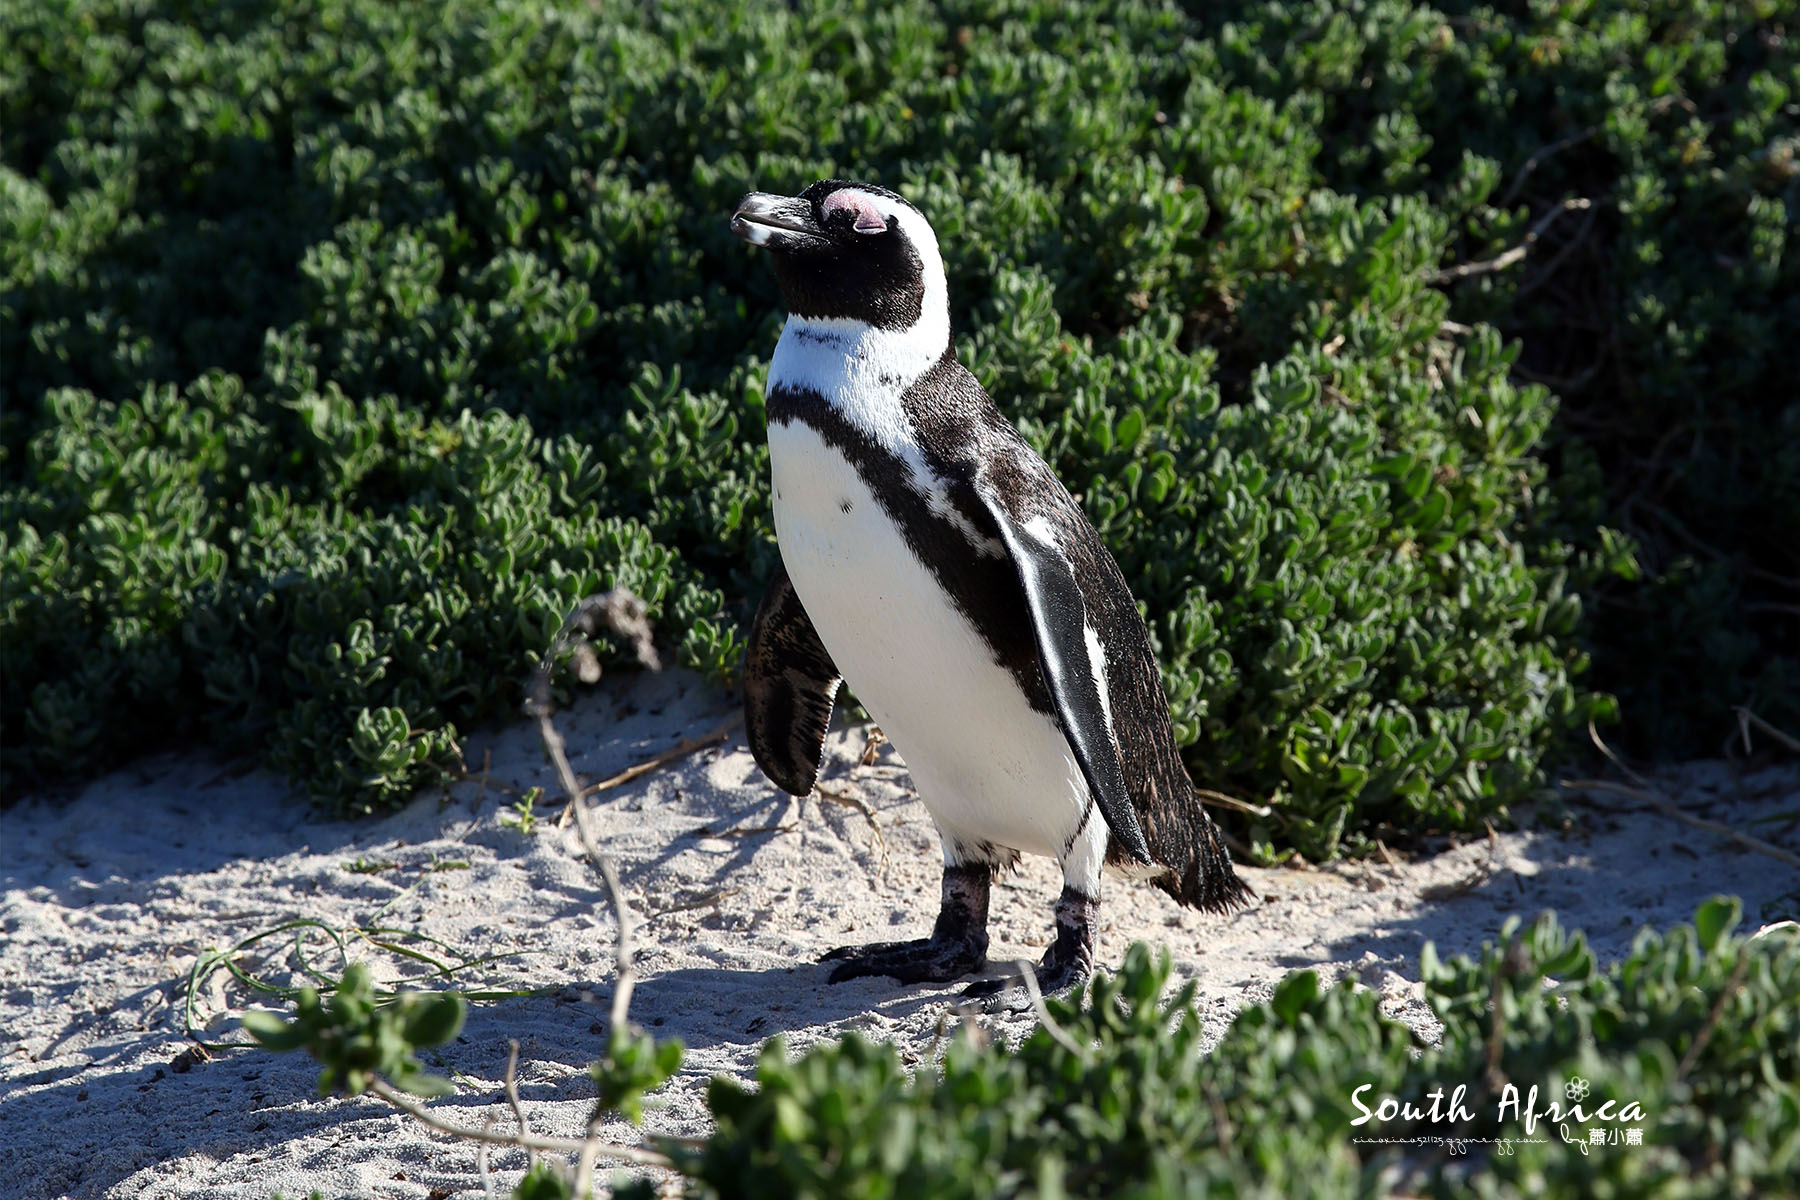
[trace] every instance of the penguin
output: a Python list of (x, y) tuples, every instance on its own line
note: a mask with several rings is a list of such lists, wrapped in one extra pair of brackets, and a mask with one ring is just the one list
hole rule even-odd
[[(755, 759), (774, 784), (799, 797), (813, 789), (838, 688), (847, 682), (904, 760), (942, 839), (941, 906), (929, 938), (836, 948), (828, 982), (883, 975), (904, 983), (951, 981), (986, 969), (990, 886), (1025, 853), (1055, 857), (1064, 874), (1053, 939), (1037, 970), (1044, 992), (1069, 992), (1094, 972), (1102, 870), (1150, 881), (1185, 905), (1222, 914), (1248, 897), (1182, 763), (1148, 634), (1122, 573), (1078, 503), (956, 358), (944, 266), (934, 230), (922, 213), (893, 190), (829, 178), (792, 197), (751, 192), (737, 204), (729, 225), (739, 238), (768, 252), (789, 315), (770, 362), (765, 391), (773, 509), (781, 562), (752, 621), (744, 671), (745, 729)], [(966, 991), (1002, 1008), (1008, 981), (986, 979)]]

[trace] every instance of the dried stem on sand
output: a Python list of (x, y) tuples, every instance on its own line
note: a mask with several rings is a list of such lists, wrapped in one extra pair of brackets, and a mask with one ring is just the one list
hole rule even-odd
[[(568, 801), (565, 815), (573, 813), (583, 849), (605, 884), (617, 923), (616, 980), (610, 1011), (611, 1045), (619, 1045), (629, 1031), (628, 1012), (636, 978), (632, 950), (632, 914), (613, 862), (601, 851), (582, 800), (584, 794), (569, 763), (564, 743), (552, 720), (551, 671), (573, 642), (581, 678), (590, 683), (599, 681), (599, 664), (582, 639), (596, 631), (597, 618), (632, 642), (641, 663), (653, 670), (661, 669), (641, 600), (623, 588), (583, 600), (566, 620), (532, 680), (525, 705), (526, 714), (534, 719)], [(665, 1154), (643, 1147), (610, 1142), (598, 1136), (604, 1115), (596, 1112), (580, 1139), (539, 1136), (530, 1132), (517, 1091), (515, 1077), (519, 1043), (512, 1041), (504, 1087), (518, 1130), (495, 1133), (491, 1122), (480, 1130), (446, 1121), (384, 1081), (376, 1078), (369, 1087), (373, 1093), (430, 1128), (470, 1141), (526, 1149), (535, 1163), (538, 1151), (573, 1155), (576, 1160), (573, 1193), (580, 1198), (590, 1194), (595, 1164), (604, 1159), (664, 1168), (674, 1166)], [(683, 754), (723, 740), (729, 725), (684, 750), (680, 747), (589, 791), (627, 781)]]
[(1673, 819), (1727, 838), (1747, 848), (1795, 867), (1800, 867), (1800, 854), (1757, 837), (1720, 822), (1697, 816), (1684, 810), (1660, 792), (1646, 779), (1623, 762), (1600, 737), (1591, 722), (1589, 728), (1590, 738), (1598, 749), (1633, 782), (1630, 786), (1606, 780), (1592, 779), (1572, 779), (1559, 781), (1561, 787), (1571, 790), (1604, 792), (1627, 797), (1649, 805)]

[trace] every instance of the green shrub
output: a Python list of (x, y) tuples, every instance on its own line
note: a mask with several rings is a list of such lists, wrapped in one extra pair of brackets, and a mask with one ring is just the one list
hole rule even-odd
[[(1241, 1010), (1219, 1044), (1204, 1056), (1192, 982), (1165, 1003), (1169, 956), (1134, 944), (1117, 977), (1097, 977), (1083, 997), (1047, 1001), (1048, 1020), (1014, 1051), (958, 1034), (940, 1061), (909, 1072), (896, 1048), (851, 1034), (791, 1058), (779, 1038), (764, 1047), (752, 1086), (715, 1076), (707, 1098), (717, 1128), (702, 1143), (665, 1142), (693, 1196), (944, 1200), (1082, 1196), (1177, 1200), (1189, 1197), (1520, 1196), (1654, 1198), (1788, 1195), (1800, 1155), (1800, 939), (1792, 925), (1749, 938), (1735, 933), (1739, 902), (1718, 897), (1700, 906), (1693, 925), (1640, 933), (1625, 960), (1601, 970), (1581, 934), (1564, 931), (1549, 912), (1524, 929), (1513, 917), (1476, 960), (1440, 961), (1428, 945), (1420, 963), (1426, 997), (1443, 1027), (1434, 1044), (1383, 1014), (1376, 994), (1348, 980), (1323, 989), (1312, 970), (1288, 975), (1266, 1001)], [(332, 1074), (351, 1027), (322, 1034), (263, 1015), (256, 1036), (277, 1050), (307, 1045)], [(651, 1050), (646, 1039), (635, 1056), (658, 1063), (638, 1081), (654, 1087), (679, 1065), (676, 1043)], [(528, 1180), (531, 1195), (568, 1196), (559, 1175), (540, 1169)], [(370, 1031), (410, 1031), (406, 1020), (363, 1010)], [(595, 1065), (595, 1075), (624, 1076), (610, 1061)]]
[[(1800, 720), (1800, 395), (1788, 366), (1791, 332), (1800, 328), (1800, 159), (1800, 58), (1791, 8), (1768, 0), (1656, 0), (1650, 4), (1443, 4), (1442, 11), (1379, 1), (1353, 4), (1241, 2), (1208, 7), (1227, 78), (1276, 103), (1301, 94), (1317, 107), (1318, 168), (1325, 185), (1356, 196), (1419, 189), (1454, 227), (1457, 259), (1491, 260), (1567, 196), (1592, 199), (1592, 211), (1547, 229), (1538, 252), (1514, 270), (1477, 274), (1452, 287), (1460, 320), (1490, 320), (1525, 347), (1516, 375), (1552, 383), (1564, 400), (1556, 444), (1570, 522), (1558, 535), (1592, 548), (1602, 519), (1631, 534), (1645, 579), (1601, 588), (1594, 630), (1597, 685), (1619, 693), (1633, 746), (1649, 754), (1715, 754), (1742, 703), (1791, 730)], [(1473, 170), (1506, 182), (1484, 195), (1461, 182)]]
[[(1600, 971), (1580, 934), (1567, 934), (1548, 913), (1525, 930), (1513, 919), (1477, 961), (1423, 959), (1427, 996), (1445, 1028), (1433, 1047), (1381, 1014), (1375, 994), (1347, 981), (1323, 990), (1310, 970), (1287, 977), (1268, 1001), (1241, 1011), (1220, 1045), (1203, 1058), (1191, 983), (1162, 1008), (1169, 962), (1137, 944), (1118, 977), (1095, 983), (1088, 1004), (1051, 1000), (1048, 1009), (1069, 1043), (1040, 1028), (1013, 1054), (956, 1040), (939, 1068), (908, 1074), (894, 1049), (852, 1035), (791, 1060), (777, 1040), (762, 1054), (754, 1091), (720, 1077), (708, 1097), (719, 1127), (687, 1167), (702, 1195), (828, 1197), (1126, 1196), (1152, 1198), (1421, 1195), (1674, 1197), (1784, 1194), (1800, 1155), (1800, 1027), (1790, 999), (1800, 990), (1800, 940), (1789, 930), (1752, 940), (1730, 935), (1738, 904), (1720, 899), (1701, 907), (1696, 927), (1641, 934), (1625, 961)], [(1643, 1119), (1615, 1122), (1564, 1115), (1527, 1133), (1521, 1115), (1537, 1087), (1536, 1109), (1568, 1104), (1574, 1079), (1588, 1117), (1638, 1103)], [(1444, 1119), (1357, 1120), (1387, 1097), (1425, 1108), (1441, 1086)], [(1450, 1154), (1352, 1140), (1425, 1136), (1470, 1138), (1466, 1152)], [(1630, 1126), (1641, 1128), (1642, 1145), (1571, 1146), (1563, 1140)], [(1461, 1083), (1472, 1119), (1450, 1120), (1450, 1098)], [(1482, 1140), (1516, 1138), (1510, 1152)]]
[[(1191, 768), (1204, 785), (1273, 802), (1275, 817), (1239, 829), (1263, 856), (1292, 846), (1316, 857), (1402, 831), (1476, 828), (1537, 786), (1559, 738), (1612, 708), (1581, 685), (1583, 595), (1631, 565), (1629, 544), (1606, 529), (1597, 467), (1549, 480), (1541, 449), (1557, 408), (1545, 388), (1512, 381), (1519, 350), (1484, 325), (1460, 334), (1431, 271), (1519, 234), (1523, 214), (1496, 197), (1525, 143), (1461, 145), (1423, 80), (1452, 68), (1485, 80), (1510, 60), (1513, 32), (1569, 20), (1619, 48), (1664, 35), (1604, 14), (1454, 17), (1392, 0), (1348, 16), (1274, 2), (1196, 18), (1163, 3), (786, 6), (447, 4), (0, 0), (0, 361), (6, 362), (0, 496), (7, 769), (12, 777), (90, 771), (163, 737), (201, 733), (249, 748), (341, 808), (387, 804), (452, 763), (457, 730), (513, 708), (516, 685), (576, 597), (620, 583), (638, 589), (683, 663), (730, 675), (746, 617), (772, 564), (760, 385), (782, 316), (767, 266), (733, 241), (722, 216), (739, 194), (845, 172), (905, 189), (943, 235), (964, 356), (1086, 503), (1144, 603)], [(1792, 106), (1758, 83), (1763, 129), (1787, 128)], [(1744, 69), (1729, 64), (1692, 84), (1743, 89)], [(1491, 81), (1478, 91), (1490, 126), (1508, 119)], [(1781, 256), (1770, 216), (1756, 254)]]

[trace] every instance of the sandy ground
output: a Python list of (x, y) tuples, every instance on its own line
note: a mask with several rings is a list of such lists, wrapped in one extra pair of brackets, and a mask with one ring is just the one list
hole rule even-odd
[[(576, 1136), (593, 1096), (584, 1065), (601, 1052), (614, 967), (612, 911), (572, 832), (545, 822), (522, 833), (500, 789), (467, 783), (422, 795), (395, 816), (360, 824), (322, 820), (285, 798), (280, 780), (193, 755), (152, 759), (93, 784), (73, 803), (24, 802), (0, 816), (0, 1194), (18, 1197), (269, 1198), (272, 1194), (416, 1198), (482, 1195), (474, 1148), (426, 1130), (373, 1097), (317, 1099), (311, 1060), (244, 1049), (198, 1059), (184, 1030), (187, 974), (198, 956), (299, 916), (345, 929), (374, 924), (422, 931), (469, 955), (526, 952), (469, 973), (464, 984), (542, 991), (475, 1006), (462, 1037), (441, 1056), (460, 1087), (435, 1107), (470, 1125), (506, 1118), (501, 1088), (509, 1037), (520, 1040), (519, 1091), (536, 1132)], [(657, 1133), (706, 1133), (705, 1084), (716, 1072), (745, 1077), (770, 1036), (800, 1048), (854, 1029), (897, 1043), (922, 1062), (958, 989), (864, 980), (829, 987), (816, 956), (837, 944), (925, 934), (935, 913), (939, 861), (933, 828), (890, 749), (871, 767), (857, 765), (865, 730), (835, 732), (824, 783), (866, 802), (881, 830), (848, 805), (786, 798), (757, 771), (737, 727), (725, 743), (598, 796), (595, 818), (641, 924), (634, 1020), (688, 1045), (686, 1065), (646, 1122)], [(1641, 925), (1670, 926), (1720, 890), (1743, 895), (1748, 923), (1796, 916), (1800, 878), (1778, 862), (1626, 803), (1626, 809), (1580, 806), (1577, 832), (1513, 831), (1414, 861), (1313, 870), (1246, 870), (1261, 902), (1226, 919), (1181, 910), (1154, 889), (1112, 880), (1103, 909), (1102, 963), (1115, 964), (1136, 938), (1169, 947), (1182, 974), (1197, 979), (1209, 1037), (1289, 970), (1307, 965), (1381, 989), (1392, 1012), (1422, 1028), (1430, 1024), (1416, 987), (1418, 950), (1429, 939), (1444, 953), (1474, 952), (1508, 914), (1552, 908), (1615, 959)], [(558, 718), (579, 773), (600, 780), (731, 718), (732, 699), (673, 672), (600, 689)], [(1737, 778), (1721, 764), (1696, 764), (1661, 778), (1689, 810), (1735, 821), (1800, 795), (1800, 770), (1776, 768)], [(1033, 860), (997, 890), (992, 924), (996, 962), (1042, 953), (1060, 880), (1051, 863)], [(523, 724), (470, 740), (468, 760), (508, 785), (556, 788), (532, 729)], [(254, 995), (219, 971), (196, 999), (202, 1036), (229, 1041)], [(241, 957), (246, 968), (285, 979), (291, 946), (273, 938)], [(353, 940), (353, 951), (391, 980), (404, 961)], [(492, 1159), (497, 1184), (510, 1187), (525, 1163), (509, 1150)], [(1002, 1037), (1022, 1033), (1026, 1018), (993, 1018)]]

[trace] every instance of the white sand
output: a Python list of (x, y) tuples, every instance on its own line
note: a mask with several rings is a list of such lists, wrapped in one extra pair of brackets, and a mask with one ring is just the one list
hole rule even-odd
[[(510, 1036), (521, 1041), (520, 1091), (536, 1132), (576, 1136), (591, 1104), (585, 1064), (601, 1052), (615, 946), (611, 910), (571, 831), (544, 826), (529, 836), (502, 824), (509, 798), (469, 783), (422, 796), (398, 815), (361, 824), (320, 820), (284, 797), (281, 781), (190, 755), (152, 759), (91, 785), (73, 804), (23, 803), (0, 815), (0, 1194), (21, 1197), (176, 1197), (363, 1196), (409, 1198), (482, 1195), (474, 1147), (431, 1133), (374, 1098), (318, 1100), (311, 1060), (245, 1050), (194, 1062), (182, 1027), (185, 977), (197, 954), (298, 916), (343, 926), (376, 921), (426, 932), (472, 954), (529, 950), (466, 981), (548, 993), (479, 1005), (443, 1060), (459, 1074), (459, 1092), (435, 1106), (469, 1125), (506, 1117), (500, 1087)], [(834, 734), (825, 783), (865, 799), (881, 823), (886, 861), (864, 816), (843, 805), (786, 798), (756, 770), (737, 728), (728, 742), (600, 796), (595, 815), (640, 921), (640, 984), (631, 1013), (638, 1022), (688, 1044), (687, 1065), (647, 1121), (655, 1132), (704, 1134), (706, 1081), (715, 1073), (747, 1076), (764, 1041), (777, 1033), (799, 1048), (856, 1029), (898, 1043), (920, 1061), (957, 989), (869, 979), (829, 987), (815, 957), (835, 945), (927, 933), (937, 902), (939, 858), (930, 822), (889, 750), (875, 767), (852, 766), (866, 739), (861, 728)], [(1358, 864), (1330, 870), (1246, 870), (1262, 903), (1226, 919), (1184, 911), (1151, 888), (1109, 880), (1101, 962), (1114, 965), (1134, 938), (1168, 946), (1182, 974), (1197, 978), (1211, 1036), (1293, 967), (1353, 974), (1390, 997), (1390, 1010), (1420, 1025), (1429, 1022), (1413, 984), (1419, 947), (1429, 938), (1445, 953), (1475, 951), (1508, 914), (1553, 908), (1615, 959), (1640, 925), (1670, 926), (1719, 890), (1742, 894), (1748, 923), (1793, 916), (1799, 879), (1785, 866), (1661, 816), (1581, 807), (1578, 833), (1510, 832), (1404, 865)], [(558, 718), (579, 773), (597, 780), (726, 720), (735, 702), (677, 672), (600, 691)], [(1788, 767), (1737, 779), (1721, 764), (1699, 764), (1661, 778), (1690, 810), (1734, 821), (1800, 794), (1800, 772)], [(995, 892), (992, 954), (996, 961), (1042, 953), (1060, 880), (1051, 863), (1034, 860)], [(532, 730), (522, 723), (468, 744), (471, 765), (491, 749), (494, 779), (557, 790)], [(251, 995), (219, 973), (200, 1001), (208, 1038), (228, 1040)], [(509, 1150), (493, 1157), (498, 1184), (510, 1187), (525, 1163)], [(344, 869), (358, 858), (401, 865), (369, 875)], [(423, 870), (432, 860), (466, 860), (467, 869)]]

